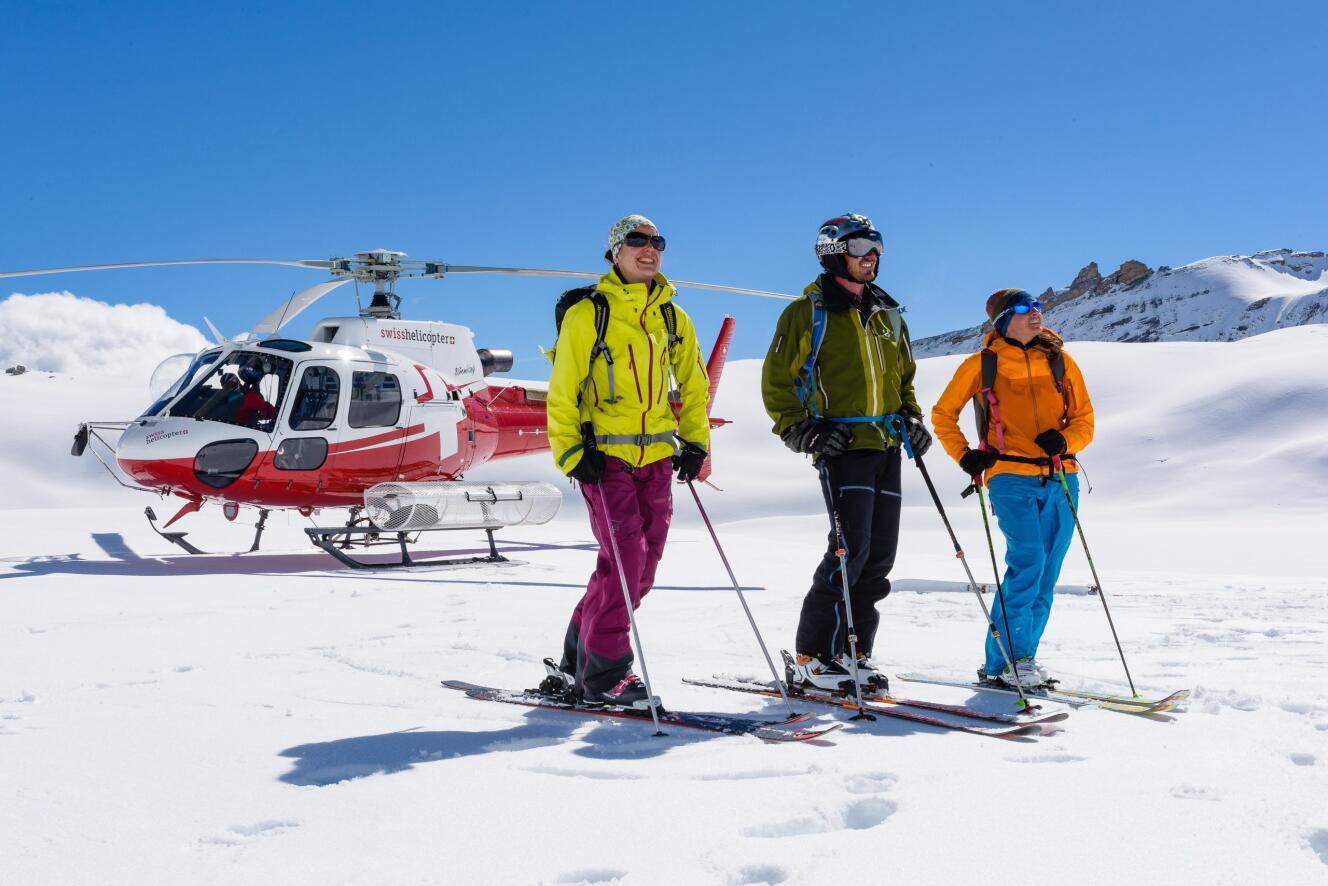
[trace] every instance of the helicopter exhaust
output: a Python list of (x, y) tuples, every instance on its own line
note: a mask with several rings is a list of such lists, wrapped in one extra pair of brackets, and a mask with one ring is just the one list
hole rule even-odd
[(470, 527), (479, 528), (546, 523), (556, 515), (561, 505), (561, 492), (553, 485), (541, 482), (507, 482), (493, 483), (458, 481), (433, 481), (429, 482), (394, 482), (375, 485), (364, 493), (365, 514), (376, 528), (387, 531), (413, 531)]
[(501, 373), (510, 371), (515, 363), (513, 353), (510, 349), (502, 348), (479, 348), (477, 352), (481, 363), (483, 375), (487, 377), (494, 373)]

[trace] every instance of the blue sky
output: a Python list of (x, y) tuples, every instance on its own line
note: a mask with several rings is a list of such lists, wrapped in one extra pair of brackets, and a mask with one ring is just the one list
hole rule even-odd
[[(1091, 259), (1107, 273), (1127, 258), (1174, 266), (1217, 254), (1328, 246), (1323, 60), (1303, 40), (1328, 24), (1324, 6), (1311, 3), (922, 4), (702, 3), (591, 4), (86, 3), (10, 1), (0, 44), (0, 93), (7, 123), (0, 145), (0, 269), (190, 257), (324, 258), (382, 246), (453, 263), (599, 270), (608, 225), (627, 211), (649, 214), (670, 240), (663, 270), (676, 277), (796, 293), (817, 273), (812, 244), (819, 221), (849, 209), (873, 216), (888, 244), (879, 282), (905, 304), (915, 338), (978, 322), (986, 295), (998, 287), (1064, 285)], [(200, 268), (110, 272), (4, 282), (0, 294), (64, 289), (109, 302), (153, 302), (201, 329), (204, 313), (229, 334), (248, 328), (292, 292), (318, 281), (317, 273), (283, 269)], [(409, 318), (459, 321), (475, 329), (478, 344), (517, 350), (516, 375), (541, 376), (558, 281), (460, 278), (402, 286)], [(724, 312), (739, 318), (734, 356), (763, 355), (780, 303), (690, 291), (682, 296), (707, 346)], [(353, 298), (340, 290), (289, 330), (304, 335), (318, 316), (353, 312)]]

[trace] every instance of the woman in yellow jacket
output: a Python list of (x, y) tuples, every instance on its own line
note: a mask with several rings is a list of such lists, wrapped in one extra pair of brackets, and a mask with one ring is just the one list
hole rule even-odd
[[(1037, 649), (1051, 610), (1054, 588), (1074, 531), (1074, 518), (1055, 472), (1058, 465), (1064, 469), (1071, 496), (1077, 508), (1078, 481), (1074, 456), (1091, 442), (1094, 427), (1093, 408), (1079, 367), (1063, 349), (1062, 338), (1043, 326), (1040, 302), (1024, 290), (1002, 289), (990, 296), (986, 311), (994, 329), (984, 341), (985, 349), (962, 362), (930, 415), (938, 441), (976, 483), (985, 479), (992, 507), (1006, 542), (1006, 572), (991, 617), (1005, 641), (1016, 670), (1011, 674), (997, 640), (988, 634), (980, 680), (1030, 687), (1044, 685), (1050, 677), (1036, 662)], [(959, 427), (960, 413), (973, 398), (984, 404), (986, 429), (973, 448)]]
[[(547, 424), (551, 452), (560, 470), (579, 482), (599, 549), (597, 566), (567, 628), (561, 666), (549, 676), (586, 702), (639, 707), (649, 706), (644, 684), (631, 671), (630, 623), (618, 567), (630, 591), (633, 611), (651, 588), (667, 536), (672, 512), (671, 481), (675, 468), (681, 481), (698, 477), (709, 447), (708, 380), (692, 322), (672, 301), (676, 290), (659, 271), (666, 242), (648, 218), (630, 214), (612, 226), (605, 255), (613, 268), (563, 314), (547, 397)], [(677, 415), (669, 401), (670, 375), (676, 383), (682, 404)], [(598, 342), (598, 321), (607, 310), (601, 348)], [(622, 562), (615, 564), (611, 532)]]

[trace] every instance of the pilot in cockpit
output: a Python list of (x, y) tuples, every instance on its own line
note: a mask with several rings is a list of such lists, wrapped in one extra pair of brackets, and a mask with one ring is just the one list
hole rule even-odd
[(258, 387), (265, 374), (260, 366), (247, 364), (239, 368), (239, 377), (243, 391), (243, 400), (233, 422), (244, 427), (255, 427), (259, 422), (274, 419), (276, 411), (275, 407), (264, 398)]
[(216, 421), (233, 422), (243, 402), (240, 378), (231, 372), (223, 372), (219, 378), (220, 387), (214, 391), (197, 411), (198, 417)]

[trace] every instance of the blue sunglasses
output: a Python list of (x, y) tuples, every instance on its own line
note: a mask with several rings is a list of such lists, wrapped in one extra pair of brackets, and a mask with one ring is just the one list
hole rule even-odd
[(1022, 301), (1006, 309), (997, 315), (992, 321), (994, 325), (1007, 316), (1011, 314), (1016, 314), (1021, 315), (1026, 314), (1033, 310), (1041, 312), (1042, 306), (1039, 301), (1034, 300), (1032, 301)]

